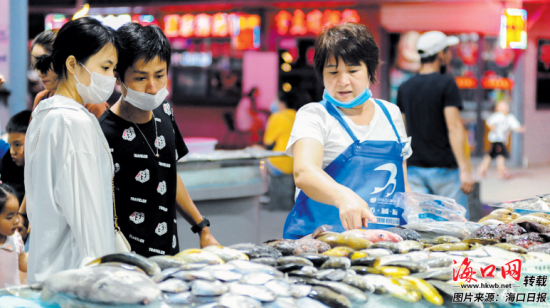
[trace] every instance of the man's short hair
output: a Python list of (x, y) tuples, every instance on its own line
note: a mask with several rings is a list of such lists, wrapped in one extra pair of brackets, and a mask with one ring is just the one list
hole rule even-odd
[(334, 57), (338, 66), (339, 57), (348, 65), (360, 65), (360, 62), (364, 62), (367, 68), (370, 82), (375, 84), (376, 80), (376, 71), (380, 63), (379, 58), (379, 49), (374, 39), (372, 32), (364, 25), (353, 23), (345, 23), (343, 24), (334, 26), (321, 32), (317, 38), (315, 45), (314, 65), (317, 76), (323, 81), (323, 70), (325, 65), (330, 61), (331, 57)]
[[(421, 64), (426, 64), (435, 62), (437, 59), (439, 52), (435, 54), (424, 58), (421, 57), (420, 60), (421, 60)], [(446, 53), (449, 47), (445, 47), (442, 51), (444, 53)]]
[(145, 62), (149, 62), (158, 56), (160, 60), (167, 63), (167, 69), (169, 68), (171, 60), (171, 47), (168, 40), (160, 28), (154, 25), (143, 26), (138, 23), (131, 22), (124, 25), (117, 30), (122, 47), (119, 53), (118, 62), (116, 70), (123, 82), (124, 76), (127, 69), (133, 65), (139, 59), (144, 58)]
[(21, 133), (26, 134), (31, 116), (32, 112), (31, 110), (25, 110), (13, 115), (8, 122), (6, 128), (7, 133)]

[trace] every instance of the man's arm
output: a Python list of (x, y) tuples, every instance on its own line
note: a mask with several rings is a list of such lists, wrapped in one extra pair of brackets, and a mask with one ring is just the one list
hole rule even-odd
[(471, 176), (471, 166), (466, 154), (464, 145), (466, 136), (465, 135), (465, 130), (462, 123), (459, 110), (458, 108), (449, 106), (444, 108), (444, 113), (449, 135), (450, 144), (460, 170), (460, 174), (461, 188), (464, 193), (470, 193), (473, 187), (474, 182)]
[[(177, 178), (177, 190), (176, 201), (181, 210), (180, 212), (185, 220), (191, 225), (193, 226), (199, 223), (203, 220), (202, 216), (192, 200), (186, 188), (185, 187), (181, 178), (178, 173)], [(209, 227), (204, 227), (200, 233), (199, 231), (200, 240), (200, 244), (201, 248), (212, 245), (220, 245), (210, 232)]]

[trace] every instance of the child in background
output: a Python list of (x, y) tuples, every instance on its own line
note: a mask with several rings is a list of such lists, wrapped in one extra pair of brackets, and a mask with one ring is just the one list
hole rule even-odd
[(21, 285), (20, 280), (19, 271), (27, 272), (27, 255), (24, 250), (24, 245), (21, 236), (17, 231), (17, 225), (19, 224), (20, 216), (18, 213), (19, 208), (19, 204), (12, 188), (5, 184), (0, 184), (0, 289), (16, 285)]
[(495, 112), (487, 118), (486, 123), (490, 130), (488, 138), (491, 143), (491, 148), (488, 154), (485, 155), (479, 169), (479, 174), (484, 177), (490, 165), (492, 159), (496, 158), (497, 166), (497, 170), (500, 176), (505, 179), (509, 178), (510, 175), (505, 165), (505, 159), (509, 157), (509, 154), (506, 146), (510, 135), (510, 131), (524, 132), (524, 129), (514, 115), (509, 113), (510, 109), (508, 102), (504, 100), (499, 101), (495, 107)]

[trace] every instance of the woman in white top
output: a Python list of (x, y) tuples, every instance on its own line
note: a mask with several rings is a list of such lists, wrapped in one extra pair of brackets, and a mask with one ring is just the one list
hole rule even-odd
[(118, 43), (115, 32), (94, 19), (85, 17), (67, 23), (59, 30), (51, 55), (40, 56), (36, 61), (36, 68), (45, 71), (51, 68), (59, 77), (59, 84), (54, 96), (40, 103), (33, 113), (33, 119), (27, 131), (25, 158), (25, 181), (28, 215), (33, 232), (33, 239), (29, 247), (28, 283), (39, 282), (60, 271), (78, 267), (100, 256), (114, 252), (113, 192), (112, 179), (114, 169), (108, 144), (94, 115), (87, 111), (83, 104), (90, 103), (103, 103), (113, 92), (116, 80), (113, 71), (117, 63)]
[(373, 228), (384, 228), (403, 224), (402, 210), (396, 207), (393, 199), (394, 193), (409, 190), (406, 178), (405, 159), (412, 154), (399, 108), (392, 104), (372, 98), (369, 86), (376, 81), (375, 75), (379, 62), (379, 50), (370, 31), (363, 25), (347, 23), (327, 29), (320, 34), (316, 41), (314, 61), (315, 69), (325, 88), (322, 102), (307, 104), (298, 111), (287, 149), (287, 155), (294, 157), (294, 176), (297, 188), (301, 189), (296, 198), (296, 204), (286, 220), (283, 237), (295, 239), (311, 233), (318, 227), (325, 224), (332, 225), (335, 232), (364, 227)]

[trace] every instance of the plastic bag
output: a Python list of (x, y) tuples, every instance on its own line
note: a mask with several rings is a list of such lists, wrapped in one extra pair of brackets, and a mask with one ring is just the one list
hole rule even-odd
[(450, 221), (463, 222), (468, 221), (464, 218), (466, 213), (466, 208), (458, 203), (453, 199), (441, 196), (410, 192), (409, 192), (395, 194), (396, 205), (404, 210), (403, 215), (404, 220), (409, 224), (416, 223)]

